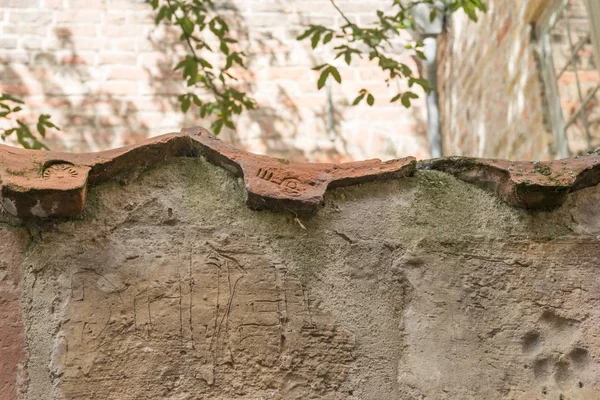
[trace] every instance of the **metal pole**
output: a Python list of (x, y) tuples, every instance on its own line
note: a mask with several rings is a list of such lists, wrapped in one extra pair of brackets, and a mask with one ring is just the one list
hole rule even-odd
[(425, 58), (424, 63), (426, 79), (434, 89), (430, 93), (426, 95), (426, 102), (428, 118), (428, 127), (427, 132), (430, 150), (430, 156), (433, 158), (438, 158), (443, 156), (443, 147), (440, 126), (440, 121), (439, 104), (437, 92), (437, 39), (434, 37), (425, 37), (423, 40)]

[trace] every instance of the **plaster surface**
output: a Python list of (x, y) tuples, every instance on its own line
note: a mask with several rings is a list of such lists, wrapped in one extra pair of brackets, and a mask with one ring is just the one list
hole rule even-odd
[[(600, 189), (594, 186), (573, 192), (554, 211), (534, 211), (511, 207), (492, 193), (435, 170), (416, 171), (414, 176), (327, 190), (322, 208), (308, 218), (290, 212), (254, 211), (243, 205), (244, 180), (200, 158), (173, 158), (146, 169), (133, 169), (120, 179), (96, 185), (88, 189), (86, 205), (81, 216), (67, 219), (19, 219), (6, 213), (0, 214), (1, 252), (14, 255), (0, 261), (1, 271), (10, 270), (20, 308), (2, 291), (2, 306), (7, 303), (17, 331), (23, 332), (23, 346), (8, 359), (6, 348), (0, 349), (3, 364), (22, 365), (20, 375), (4, 367), (0, 381), (21, 399), (77, 400), (86, 399), (489, 399), (600, 399), (600, 281), (599, 277)], [(18, 385), (5, 385), (19, 375), (28, 377)]]

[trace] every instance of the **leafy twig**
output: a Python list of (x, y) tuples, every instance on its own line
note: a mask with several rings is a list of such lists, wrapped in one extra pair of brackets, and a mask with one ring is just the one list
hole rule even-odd
[[(44, 139), (46, 135), (46, 128), (52, 128), (60, 130), (57, 126), (50, 121), (50, 115), (44, 114), (40, 115), (36, 124), (37, 131), (37, 135), (32, 132), (28, 125), (19, 119), (11, 120), (11, 114), (17, 113), (23, 109), (24, 102), (20, 99), (7, 94), (0, 94), (0, 118), (14, 121), (13, 126), (7, 129), (0, 127), (0, 139), (4, 140), (13, 134), (15, 134), (18, 142), (21, 146), (27, 149), (49, 149), (38, 137)], [(11, 107), (11, 103), (16, 105)]]
[[(235, 127), (232, 120), (233, 116), (241, 114), (244, 109), (252, 109), (256, 107), (254, 100), (250, 98), (243, 92), (231, 86), (229, 82), (237, 80), (228, 71), (235, 65), (241, 68), (246, 68), (244, 64), (245, 53), (235, 51), (231, 51), (229, 46), (237, 44), (237, 40), (228, 36), (229, 28), (227, 24), (220, 16), (215, 13), (212, 0), (165, 0), (167, 4), (161, 5), (159, 0), (146, 0), (158, 12), (155, 21), (157, 25), (163, 20), (170, 21), (181, 28), (182, 32), (179, 38), (187, 43), (191, 53), (175, 66), (175, 70), (182, 69), (182, 76), (189, 87), (196, 87), (208, 90), (211, 94), (213, 99), (209, 101), (203, 100), (194, 92), (189, 92), (178, 96), (182, 112), (188, 112), (192, 103), (198, 107), (200, 117), (211, 115), (217, 116), (211, 126), (214, 132), (218, 134), (224, 126), (231, 128)], [(209, 32), (218, 40), (218, 51), (214, 51), (207, 42), (197, 37), (193, 33), (197, 28), (200, 33)], [(199, 51), (219, 54), (225, 57), (225, 65), (219, 66), (213, 66)]]
[[(334, 48), (337, 52), (335, 59), (343, 57), (348, 66), (352, 63), (353, 56), (359, 56), (368, 55), (369, 59), (377, 61), (379, 68), (389, 75), (385, 82), (389, 85), (392, 80), (405, 79), (411, 89), (415, 84), (419, 86), (426, 92), (433, 90), (428, 81), (424, 79), (413, 75), (411, 68), (406, 64), (397, 60), (392, 56), (387, 55), (385, 45), (391, 45), (391, 39), (399, 36), (401, 30), (416, 29), (416, 24), (411, 10), (418, 4), (427, 4), (431, 6), (430, 19), (435, 19), (437, 13), (446, 11), (437, 7), (435, 0), (426, 0), (412, 1), (407, 5), (403, 4), (402, 0), (392, 0), (392, 6), (398, 7), (395, 13), (387, 14), (377, 9), (378, 22), (374, 27), (363, 28), (352, 22), (334, 0), (329, 1), (346, 23), (340, 28), (341, 32), (337, 32), (324, 26), (311, 24), (296, 40), (310, 40), (313, 49), (320, 45), (326, 45), (335, 37), (339, 39)], [(444, 0), (448, 8), (448, 13), (463, 9), (470, 19), (477, 21), (477, 10), (485, 11), (486, 7), (482, 0)], [(325, 63), (312, 69), (321, 71), (317, 84), (319, 90), (323, 87), (330, 75), (340, 84), (341, 78), (338, 69), (329, 63)], [(411, 106), (411, 100), (419, 96), (412, 91), (408, 90), (392, 97), (391, 102), (399, 102), (406, 107)], [(365, 100), (370, 107), (374, 104), (375, 98), (367, 89), (363, 88), (353, 102), (354, 106)], [(415, 56), (421, 59), (426, 59), (422, 49), (423, 43), (418, 41), (405, 44), (405, 48), (414, 52)], [(360, 47), (366, 48), (366, 52), (359, 50)]]

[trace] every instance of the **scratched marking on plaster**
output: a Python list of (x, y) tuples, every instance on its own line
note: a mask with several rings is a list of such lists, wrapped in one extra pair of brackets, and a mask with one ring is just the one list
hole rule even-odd
[[(234, 363), (233, 352), (231, 346), (231, 342), (229, 322), (229, 317), (231, 313), (233, 303), (239, 283), (243, 278), (246, 272), (244, 268), (234, 257), (227, 255), (224, 251), (219, 249), (215, 245), (208, 243), (210, 251), (206, 258), (207, 265), (217, 269), (217, 293), (215, 309), (215, 316), (210, 348), (213, 360), (213, 367), (223, 350), (227, 352), (232, 363)], [(227, 294), (226, 304), (222, 309), (220, 301), (220, 281), (222, 272), (224, 272), (227, 280), (228, 296)], [(236, 277), (232, 281), (232, 265), (242, 274)], [(221, 344), (224, 348), (221, 351)]]
[(191, 246), (190, 249), (189, 275), (188, 277), (189, 283), (189, 318), (190, 340), (192, 349), (195, 349), (194, 337), (193, 318), (193, 299), (194, 293), (193, 289), (194, 285), (193, 272), (193, 249)]
[[(84, 385), (93, 381), (99, 396), (110, 397), (108, 388), (133, 369), (140, 368), (151, 373), (167, 365), (175, 367), (162, 373), (164, 379), (130, 383), (127, 390), (134, 397), (120, 396), (124, 399), (140, 398), (146, 392), (173, 380), (181, 379), (182, 385), (189, 385), (192, 380), (200, 396), (208, 398), (235, 398), (233, 383), (242, 381), (251, 394), (264, 384), (265, 380), (251, 381), (249, 377), (270, 375), (279, 386), (290, 367), (290, 360), (299, 359), (312, 348), (329, 370), (335, 371), (336, 377), (344, 376), (346, 366), (331, 355), (345, 350), (346, 337), (335, 332), (324, 335), (306, 334), (307, 306), (300, 282), (280, 266), (274, 266), (258, 254), (256, 243), (249, 242), (240, 246), (235, 242), (224, 244), (195, 238), (205, 244), (198, 248), (186, 243), (170, 249), (170, 256), (161, 255), (153, 265), (137, 265), (130, 261), (124, 270), (122, 265), (108, 263), (102, 267), (110, 283), (94, 273), (73, 274), (71, 288), (73, 299), (69, 307), (70, 322), (64, 325), (70, 351), (66, 359), (67, 371), (62, 379), (66, 399), (82, 399)], [(303, 382), (324, 381), (314, 376), (314, 365), (293, 363), (294, 378)], [(312, 297), (309, 305), (311, 313), (319, 313), (314, 308)], [(319, 314), (313, 321), (319, 325), (324, 318)], [(315, 327), (330, 332), (332, 325)], [(100, 290), (93, 285), (99, 280), (102, 284)], [(287, 304), (291, 295), (294, 304)], [(147, 260), (155, 260), (150, 254)], [(182, 372), (176, 378), (175, 371)]]

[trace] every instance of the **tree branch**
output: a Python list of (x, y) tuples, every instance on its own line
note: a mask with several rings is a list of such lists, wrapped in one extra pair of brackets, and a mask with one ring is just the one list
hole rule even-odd
[(338, 12), (347, 23), (348, 25), (353, 26), (357, 26), (349, 20), (343, 12), (337, 5), (334, 0), (330, 0), (331, 3)]
[[(191, 41), (191, 37), (185, 30), (181, 24), (181, 19), (176, 16), (175, 13), (176, 10), (174, 10), (170, 0), (166, 0), (166, 1), (174, 16), (177, 22), (180, 22), (180, 27), (181, 27), (187, 43), (193, 55), (194, 59), (206, 74), (206, 69), (200, 62), (200, 60)], [(222, 97), (222, 93), (218, 90), (214, 84), (211, 79), (206, 79), (205, 82), (211, 82), (206, 84), (208, 88), (212, 91), (214, 95), (218, 97)]]

